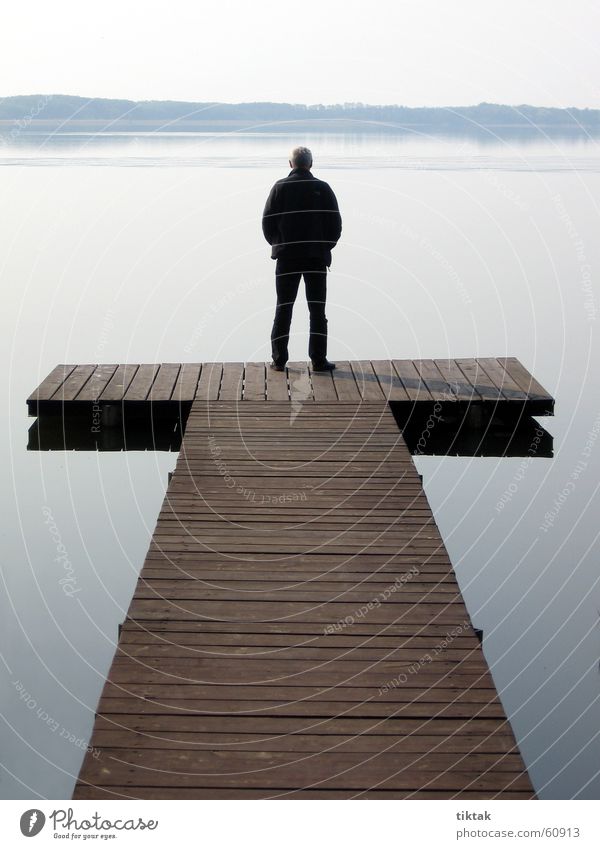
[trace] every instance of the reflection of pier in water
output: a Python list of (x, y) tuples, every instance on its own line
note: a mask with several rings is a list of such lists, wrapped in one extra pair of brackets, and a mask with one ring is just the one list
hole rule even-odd
[[(551, 435), (530, 416), (522, 414), (510, 415), (497, 413), (488, 419), (476, 414), (454, 414), (450, 410), (442, 414), (422, 407), (412, 407), (407, 410), (391, 401), (391, 407), (408, 448), (413, 454), (473, 457), (553, 457), (553, 440)], [(189, 410), (179, 414), (169, 413), (139, 416), (128, 414), (112, 422), (105, 423), (95, 431), (91, 429), (89, 415), (69, 413), (67, 409), (63, 415), (59, 413), (41, 414), (29, 428), (28, 450), (37, 451), (73, 450), (78, 451), (179, 451)]]
[(552, 414), (554, 401), (515, 358), (466, 360), (347, 362), (332, 374), (313, 374), (305, 363), (292, 363), (285, 373), (271, 372), (264, 363), (227, 363), (57, 367), (27, 401), (31, 413), (40, 415), (28, 438), (32, 450), (176, 450), (180, 451), (99, 705), (91, 745), (74, 792), (77, 798), (230, 798), (307, 797), (528, 798), (533, 791), (410, 453), (551, 457), (552, 439), (530, 416)]

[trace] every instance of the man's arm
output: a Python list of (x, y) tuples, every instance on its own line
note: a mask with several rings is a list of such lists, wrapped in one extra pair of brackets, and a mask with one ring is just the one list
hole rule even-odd
[(328, 205), (327, 222), (328, 240), (331, 244), (331, 247), (335, 247), (341, 235), (342, 229), (342, 221), (336, 196), (330, 186), (328, 186)]
[(279, 209), (277, 185), (274, 185), (267, 199), (263, 213), (262, 220), (262, 225), (263, 233), (267, 241), (271, 246), (275, 242), (279, 231), (278, 224)]

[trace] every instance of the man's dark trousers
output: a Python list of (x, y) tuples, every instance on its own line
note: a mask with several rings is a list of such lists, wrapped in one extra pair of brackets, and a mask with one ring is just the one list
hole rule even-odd
[(271, 337), (273, 362), (283, 367), (288, 359), (288, 343), (294, 305), (298, 291), (301, 277), (304, 276), (306, 295), (310, 318), (309, 356), (312, 361), (319, 364), (326, 360), (327, 344), (327, 320), (325, 315), (327, 266), (321, 258), (309, 258), (283, 257), (276, 260), (276, 281), (277, 303)]

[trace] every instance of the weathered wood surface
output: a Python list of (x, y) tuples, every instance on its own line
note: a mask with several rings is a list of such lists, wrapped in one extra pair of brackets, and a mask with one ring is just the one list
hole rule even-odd
[[(327, 375), (316, 391), (323, 400), (195, 400), (183, 443), (101, 698), (90, 746), (75, 791), (75, 798), (530, 798), (534, 793), (415, 467), (385, 399), (367, 404), (333, 399), (334, 379)], [(215, 395), (215, 371), (233, 395), (245, 379), (239, 365), (212, 368), (202, 390), (205, 396)], [(248, 378), (253, 394), (280, 393), (281, 385), (256, 364)], [(354, 392), (377, 374), (378, 364), (351, 364)], [(430, 368), (419, 367), (429, 393), (438, 393)], [(297, 380), (311, 377), (309, 369), (297, 363)]]
[(308, 363), (290, 362), (284, 372), (273, 372), (265, 362), (226, 363), (115, 365), (58, 365), (42, 382), (27, 400), (30, 415), (93, 404), (123, 404), (132, 408), (145, 405), (159, 408), (190, 404), (195, 400), (289, 401), (299, 403), (310, 401), (337, 402), (375, 402), (434, 403), (493, 404), (502, 407), (518, 405), (533, 414), (550, 414), (553, 410), (554, 400), (515, 357), (444, 360), (384, 360), (339, 362), (334, 373), (314, 373)]

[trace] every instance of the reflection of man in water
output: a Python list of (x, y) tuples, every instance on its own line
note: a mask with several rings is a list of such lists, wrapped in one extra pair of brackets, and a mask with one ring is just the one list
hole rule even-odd
[(272, 258), (277, 260), (276, 269), (277, 306), (271, 335), (272, 353), (272, 368), (283, 371), (288, 359), (288, 345), (293, 308), (302, 275), (304, 279), (310, 318), (309, 356), (314, 371), (332, 371), (336, 365), (327, 361), (327, 321), (325, 313), (327, 268), (331, 266), (331, 251), (339, 239), (342, 227), (341, 219), (335, 194), (327, 183), (318, 179), (311, 173), (312, 153), (307, 147), (297, 147), (292, 151), (289, 162), (291, 170), (288, 176), (277, 181), (270, 192), (263, 214), (262, 223), (265, 238), (272, 247)]

